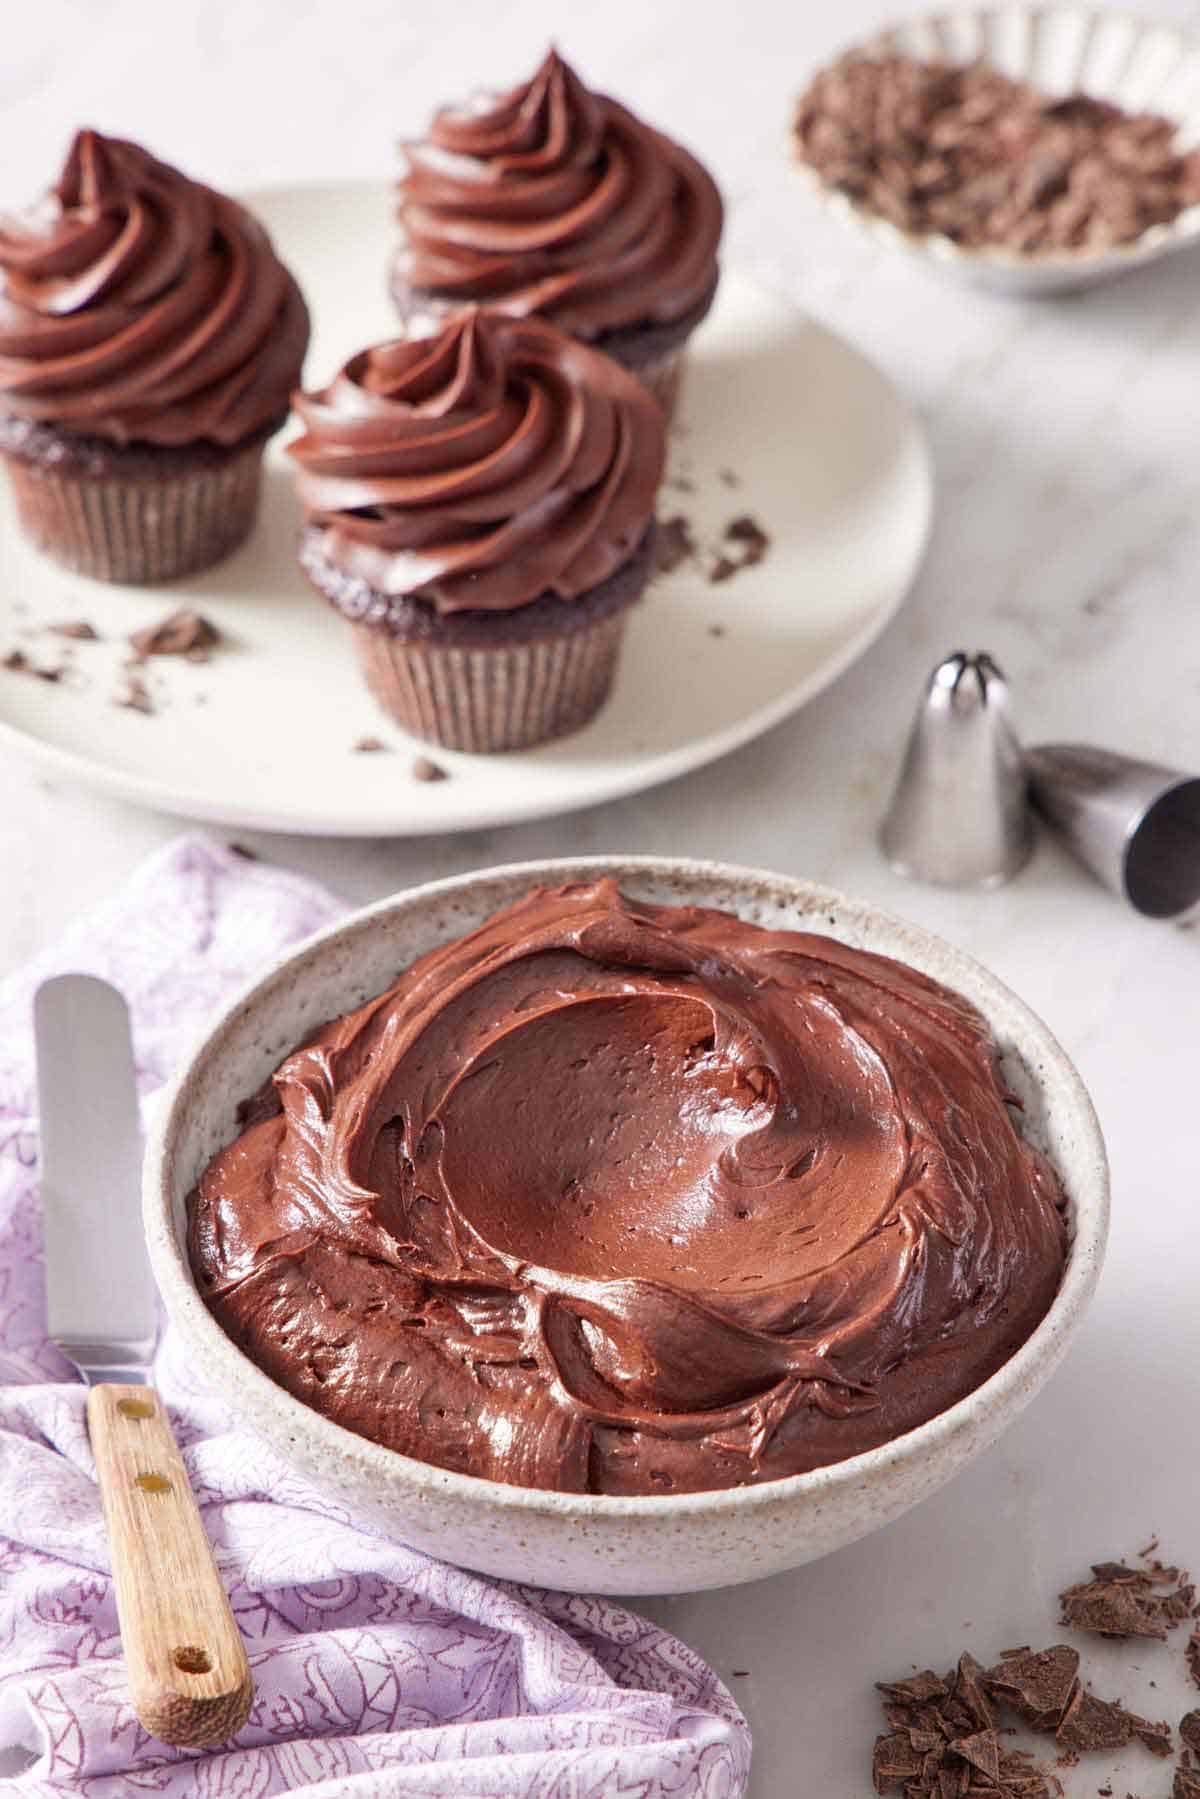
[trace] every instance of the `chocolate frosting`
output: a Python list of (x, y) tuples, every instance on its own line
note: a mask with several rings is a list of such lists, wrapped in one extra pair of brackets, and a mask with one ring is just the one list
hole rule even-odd
[(307, 308), (294, 280), (277, 257), (264, 230), (243, 207), (162, 163), (137, 145), (84, 129), (74, 139), (58, 184), (39, 210), (24, 218), (0, 218), (0, 410), (113, 442), (173, 446), (205, 441), (228, 447), (283, 422), (310, 335)]
[(611, 99), (592, 93), (553, 50), (530, 81), (500, 96), (479, 96), (461, 108), (443, 108), (434, 117), (427, 141), (405, 145), (408, 167), (399, 184), (399, 217), (405, 234), (400, 266), (411, 286), (450, 299), (487, 301), (517, 315), (542, 314), (569, 332), (590, 339), (613, 329), (678, 320), (712, 296), (724, 208), (717, 188), (697, 159)]
[(352, 357), (327, 390), (295, 397), (306, 432), (287, 447), (299, 467), (298, 488), (309, 522), (323, 532), (322, 551), (343, 572), (364, 578), (378, 593), (426, 598), (441, 613), (513, 610), (548, 594), (569, 601), (598, 586), (634, 553), (651, 517), (665, 458), (665, 430), (658, 406), (640, 382), (609, 359), (539, 320), (517, 320), (471, 308), (459, 313), (436, 336), (381, 344)]
[(315, 1033), (246, 1109), (243, 1133), (212, 1160), (190, 1202), (190, 1252), (203, 1294), (223, 1328), (288, 1391), (355, 1432), (434, 1464), (520, 1485), (625, 1495), (721, 1488), (812, 1469), (889, 1440), (941, 1411), (997, 1370), (1049, 1309), (1065, 1262), (1063, 1198), (1052, 1168), (1014, 1130), (984, 1021), (967, 1002), (904, 965), (821, 936), (766, 930), (719, 911), (633, 902), (604, 881), (539, 891), (414, 963), (387, 992)]

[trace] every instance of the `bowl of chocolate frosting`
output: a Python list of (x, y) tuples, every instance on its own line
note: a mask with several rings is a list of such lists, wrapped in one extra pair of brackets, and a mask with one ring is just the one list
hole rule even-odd
[(147, 1156), (145, 1203), (150, 1252), (169, 1316), (196, 1368), (286, 1464), (400, 1540), (475, 1569), (561, 1588), (631, 1593), (692, 1590), (762, 1577), (854, 1541), (930, 1494), (997, 1438), (1053, 1371), (1080, 1321), (1100, 1275), (1109, 1191), (1103, 1140), (1081, 1080), (1045, 1026), (996, 979), (952, 946), (875, 908), (795, 879), (703, 861), (610, 856), (519, 865), (427, 884), (365, 910), (289, 955), (228, 1008), (189, 1057), (165, 1102)]

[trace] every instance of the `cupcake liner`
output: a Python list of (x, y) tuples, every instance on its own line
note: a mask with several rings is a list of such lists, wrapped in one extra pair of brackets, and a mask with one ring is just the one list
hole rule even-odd
[(379, 704), (409, 733), (452, 750), (480, 753), (516, 750), (571, 733), (588, 723), (604, 703), (612, 684), (629, 609), (623, 608), (584, 626), (526, 642), (475, 648), (404, 639), (361, 624), (354, 630), (366, 682)]
[(158, 583), (208, 567), (235, 550), (251, 532), (257, 509), (263, 448), (261, 438), (222, 459), (168, 475), (88, 473), (52, 467), (11, 454), (5, 457), (21, 527), (38, 549), (72, 571), (104, 581), (140, 584)]

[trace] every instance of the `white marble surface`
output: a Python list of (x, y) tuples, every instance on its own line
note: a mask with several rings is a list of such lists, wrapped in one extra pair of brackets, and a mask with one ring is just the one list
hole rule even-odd
[[(910, 604), (865, 662), (800, 716), (723, 763), (656, 792), (558, 821), (434, 842), (337, 843), (255, 837), (254, 846), (365, 900), (430, 875), (536, 854), (606, 849), (712, 854), (813, 876), (903, 911), (977, 953), (1041, 1012), (1075, 1057), (1095, 1097), (1113, 1156), (1114, 1228), (1110, 1261), (1093, 1314), (1066, 1367), (1020, 1425), (964, 1479), (899, 1525), (818, 1565), (752, 1589), (659, 1603), (658, 1613), (729, 1675), (756, 1728), (755, 1799), (865, 1794), (876, 1713), (869, 1682), (915, 1661), (944, 1666), (963, 1643), (981, 1654), (1052, 1635), (1051, 1594), (1092, 1560), (1133, 1550), (1158, 1530), (1168, 1551), (1200, 1565), (1196, 1427), (1200, 1332), (1200, 1220), (1195, 1096), (1200, 1030), (1198, 933), (1130, 917), (1046, 842), (1017, 884), (983, 898), (906, 886), (882, 865), (872, 840), (921, 676), (947, 649), (988, 647), (1009, 671), (1026, 736), (1091, 738), (1200, 770), (1200, 520), (1196, 476), (1200, 261), (1190, 256), (1077, 300), (1028, 304), (966, 295), (852, 238), (818, 211), (787, 169), (787, 105), (808, 66), (889, 12), (870, 0), (828, 6), (752, 0), (731, 11), (674, 0), (611, 0), (604, 6), (458, 0), (452, 5), (175, 0), (47, 0), (6, 13), (0, 83), (0, 186), (11, 201), (40, 186), (77, 122), (132, 134), (222, 185), (386, 170), (393, 140), (474, 77), (520, 77), (552, 33), (584, 71), (705, 152), (731, 200), (730, 249), (873, 355), (916, 401), (929, 425), (941, 488), (934, 541)], [(15, 966), (179, 827), (36, 776), (6, 756), (0, 810), (0, 967)], [(1139, 1653), (1090, 1652), (1099, 1687), (1175, 1720), (1186, 1697), (1178, 1651), (1152, 1646)], [(1155, 1799), (1170, 1774), (1139, 1751), (1116, 1784)], [(1070, 1795), (1092, 1794), (1112, 1767), (1102, 1759), (1063, 1776)], [(1195, 0), (1158, 0), (1149, 11), (1200, 27)]]

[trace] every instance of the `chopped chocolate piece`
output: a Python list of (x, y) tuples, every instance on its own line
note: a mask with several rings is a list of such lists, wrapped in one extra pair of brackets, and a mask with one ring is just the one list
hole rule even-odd
[(99, 635), (88, 621), (81, 619), (51, 624), (47, 628), (50, 632), (63, 638), (80, 641), (97, 641)]
[(156, 709), (148, 689), (142, 677), (133, 671), (126, 673), (124, 686), (119, 690), (114, 702), (115, 706), (153, 716)]
[(891, 1682), (876, 1682), (877, 1689), (891, 1699), (903, 1704), (918, 1704), (929, 1699), (949, 1696), (950, 1687), (931, 1670), (925, 1670), (910, 1677)]
[(770, 546), (770, 538), (760, 524), (749, 515), (741, 515), (730, 522), (724, 533), (725, 540), (743, 545), (743, 563), (747, 566), (761, 562)]
[(913, 1748), (905, 1734), (895, 1731), (890, 1735), (877, 1737), (873, 1751), (872, 1775), (875, 1792), (882, 1795), (920, 1776), (923, 1764), (923, 1756)]
[[(1070, 1587), (1059, 1596), (1062, 1609), (1061, 1622), (1070, 1627), (1112, 1637), (1164, 1639), (1170, 1629), (1190, 1614), (1196, 1591), (1179, 1569), (1155, 1562), (1148, 1573), (1117, 1562), (1103, 1562), (1092, 1566), (1093, 1580)], [(1175, 1589), (1166, 1593), (1156, 1590), (1165, 1586)]]
[(1027, 1650), (1005, 1653), (1000, 1662), (981, 1676), (993, 1698), (1007, 1705), (1036, 1729), (1054, 1732), (1073, 1694), (1079, 1662), (1078, 1652), (1069, 1645), (1056, 1645), (1040, 1653)]
[(371, 736), (365, 736), (354, 742), (353, 749), (356, 753), (376, 753), (385, 752), (388, 748), (384, 741), (377, 737)]
[(961, 67), (899, 55), (851, 54), (816, 76), (799, 103), (794, 129), (798, 155), (832, 188), (912, 234), (940, 233), (967, 248), (998, 246), (1025, 253), (1104, 249), (1135, 239), (1151, 226), (1169, 221), (1200, 198), (1200, 155), (1177, 150), (1173, 122), (1155, 114), (1130, 115), (1113, 105), (1078, 94), (1055, 100), (980, 63)]
[(655, 541), (655, 568), (657, 573), (669, 573), (694, 556), (697, 548), (689, 520), (683, 514), (677, 514), (658, 525)]
[(186, 655), (195, 660), (198, 652), (204, 655), (220, 642), (220, 633), (212, 623), (194, 610), (180, 609), (154, 624), (131, 634), (129, 641), (140, 659), (160, 655)]
[(1120, 1749), (1136, 1738), (1159, 1757), (1171, 1754), (1171, 1732), (1168, 1724), (1153, 1724), (1129, 1712), (1117, 1702), (1104, 1701), (1081, 1688), (1077, 1688), (1063, 1716), (1055, 1737), (1060, 1744), (1083, 1751)]
[(1200, 1708), (1188, 1712), (1181, 1720), (1178, 1728), (1181, 1741), (1191, 1750), (1200, 1755)]
[(998, 1736), (994, 1729), (987, 1729), (967, 1737), (959, 1739), (951, 1745), (953, 1752), (981, 1772), (995, 1785), (999, 1780), (1000, 1770), (1000, 1748)]
[(983, 1668), (969, 1652), (965, 1652), (960, 1656), (954, 1683), (954, 1696), (959, 1701), (978, 1730), (988, 1730), (995, 1726), (996, 1714), (983, 1684)]
[(413, 778), (422, 782), (435, 782), (444, 780), (449, 778), (447, 770), (424, 755), (415, 758), (412, 764), (411, 771)]
[(1185, 1768), (1178, 1768), (1175, 1773), (1172, 1791), (1172, 1799), (1200, 1799), (1200, 1777)]
[(11, 672), (27, 672), (31, 668), (25, 653), (19, 649), (13, 649), (5, 653), (0, 663), (0, 667)]

